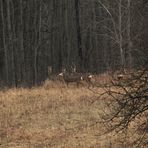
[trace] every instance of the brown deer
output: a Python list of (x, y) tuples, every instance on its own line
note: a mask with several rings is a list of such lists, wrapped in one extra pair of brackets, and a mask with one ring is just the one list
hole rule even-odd
[(48, 78), (50, 81), (54, 81), (58, 80), (57, 74), (56, 76), (53, 72), (53, 70), (52, 66), (48, 66)]
[(77, 74), (70, 74), (66, 73), (65, 69), (63, 72), (58, 75), (61, 76), (62, 76), (64, 80), (64, 81), (68, 87), (69, 82), (70, 83), (76, 83), (77, 84), (77, 88), (83, 79), (83, 77), (81, 75)]
[(122, 74), (118, 74), (117, 77), (118, 80), (123, 80), (124, 79), (124, 75)]
[(81, 75), (83, 79), (83, 81), (85, 81), (88, 85), (88, 87), (93, 86), (94, 86), (92, 82), (93, 76), (92, 74), (88, 73), (79, 73), (78, 74), (77, 69), (75, 65), (72, 67), (71, 66), (72, 70), (72, 74), (75, 75)]
[(88, 73), (84, 73), (82, 76), (84, 81), (88, 84), (88, 87), (93, 86), (94, 88), (93, 82), (92, 84), (93, 75)]

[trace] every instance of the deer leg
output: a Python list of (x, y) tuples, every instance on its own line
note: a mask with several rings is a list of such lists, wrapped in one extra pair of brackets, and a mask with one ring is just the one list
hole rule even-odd
[(91, 80), (90, 79), (90, 84), (94, 89), (94, 86)]
[(79, 82), (75, 83), (77, 84), (77, 89), (79, 86)]
[(69, 84), (67, 81), (67, 84), (66, 82), (68, 88)]
[(87, 80), (88, 86), (89, 89), (91, 86), (94, 87), (93, 82), (92, 84), (91, 80)]
[(90, 88), (90, 82), (88, 81), (87, 80), (88, 88)]
[(86, 78), (85, 82), (86, 80), (87, 88), (91, 87), (90, 86), (89, 80), (87, 80)]

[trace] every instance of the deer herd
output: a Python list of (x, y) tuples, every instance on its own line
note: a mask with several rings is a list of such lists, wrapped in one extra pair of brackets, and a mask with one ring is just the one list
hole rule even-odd
[[(68, 88), (69, 84), (74, 83), (77, 85), (78, 88), (80, 84), (85, 85), (83, 84), (87, 84), (88, 87), (94, 87), (94, 84), (96, 84), (96, 76), (90, 73), (80, 73), (76, 71), (76, 68), (74, 68), (73, 67), (72, 72), (67, 72), (66, 69), (62, 69), (62, 72), (56, 75), (52, 73), (52, 68), (50, 67), (48, 67), (48, 71), (49, 79), (52, 80), (56, 80), (58, 77), (58, 81), (59, 79), (63, 81), (64, 81), (64, 82)], [(117, 75), (116, 73), (115, 79), (113, 78), (115, 80), (120, 81), (124, 80), (125, 76), (125, 74), (119, 73)], [(86, 83), (83, 83), (84, 82)]]
[(57, 75), (58, 76), (52, 75), (51, 68), (51, 66), (48, 70), (48, 72), (50, 79), (54, 80), (52, 79), (55, 79), (52, 77), (59, 77), (61, 81), (61, 77), (62, 79), (66, 84), (68, 87), (70, 83), (76, 83), (77, 87), (79, 87), (81, 83), (82, 84), (84, 82), (86, 82), (88, 86), (88, 87), (93, 86), (93, 81), (92, 83), (93, 75), (89, 73), (80, 73), (76, 72), (76, 68), (75, 67), (71, 73), (68, 73), (65, 68), (64, 70), (63, 68), (62, 72)]
[(63, 72), (58, 75), (64, 78), (63, 79), (67, 86), (70, 84), (68, 83), (76, 83), (77, 84), (77, 88), (83, 81), (87, 82), (88, 86), (92, 85), (93, 87), (92, 82), (93, 75), (89, 74), (82, 74), (78, 73), (72, 74), (63, 73)]

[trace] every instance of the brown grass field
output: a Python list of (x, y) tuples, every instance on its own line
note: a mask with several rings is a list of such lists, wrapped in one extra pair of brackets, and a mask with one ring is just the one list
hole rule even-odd
[(92, 92), (84, 86), (77, 87), (71, 84), (68, 88), (63, 84), (55, 84), (51, 82), (47, 82), (42, 86), (29, 89), (23, 89), (23, 88), (3, 90), (0, 91), (0, 148), (112, 148), (128, 147), (126, 142), (121, 142), (124, 137), (121, 133), (117, 135), (114, 133), (107, 134), (103, 134), (107, 127), (105, 124), (101, 123), (101, 116), (104, 112), (102, 111), (107, 107), (105, 104), (106, 99), (102, 100), (102, 99), (96, 101), (92, 105), (92, 101), (97, 98), (98, 95), (104, 91), (102, 88), (94, 88), (97, 94)]

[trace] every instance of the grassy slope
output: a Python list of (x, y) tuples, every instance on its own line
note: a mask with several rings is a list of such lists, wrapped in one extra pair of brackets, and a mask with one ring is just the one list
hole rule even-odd
[[(97, 97), (97, 95), (93, 93), (85, 87), (76, 88), (72, 86), (68, 88), (61, 86), (55, 87), (51, 86), (47, 87), (41, 87), (29, 89), (10, 89), (4, 92), (0, 92), (0, 147), (8, 148), (6, 147), (15, 148), (17, 147), (22, 148), (34, 147), (36, 148), (49, 147), (62, 148), (60, 147), (69, 148), (85, 148), (90, 147), (95, 148), (121, 147), (119, 145), (117, 136), (112, 135), (101, 135), (105, 129), (105, 125), (101, 124), (94, 124), (101, 120), (100, 115), (103, 113), (102, 110), (105, 106), (104, 101), (100, 100), (95, 103), (91, 106), (91, 101)], [(101, 93), (103, 91), (100, 87), (97, 92)]]

